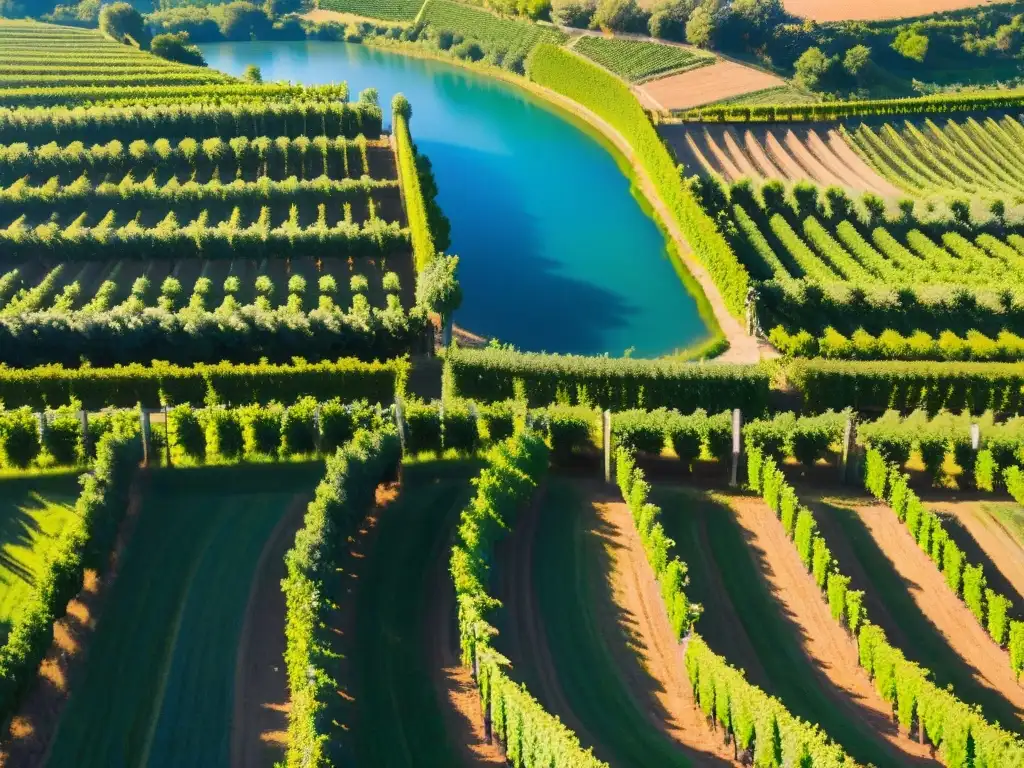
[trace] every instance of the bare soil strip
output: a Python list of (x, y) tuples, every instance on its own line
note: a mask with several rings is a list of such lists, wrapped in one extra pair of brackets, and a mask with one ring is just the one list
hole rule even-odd
[(638, 88), (669, 110), (681, 110), (773, 87), (785, 85), (787, 81), (775, 75), (731, 61), (719, 60), (713, 64), (678, 74), (644, 83)]
[(865, 21), (914, 17), (978, 6), (987, 4), (988, 0), (890, 0), (884, 3), (877, 0), (862, 0), (842, 3), (835, 0), (783, 0), (783, 5), (789, 13), (819, 22), (830, 22), (848, 20)]
[[(718, 765), (741, 764), (733, 758), (733, 751), (710, 729), (696, 706), (685, 670), (682, 645), (676, 641), (652, 570), (647, 562), (645, 553), (628, 508), (624, 503), (612, 500), (606, 489), (594, 483), (582, 484), (585, 495), (590, 501), (584, 521), (593, 542), (604, 548), (610, 567), (609, 573), (603, 575), (617, 611), (603, 611), (600, 616), (608, 646), (619, 653), (636, 656), (618, 663), (620, 671), (636, 670), (637, 657), (648, 680), (636, 674), (623, 675), (635, 701), (642, 703), (653, 694), (658, 707), (645, 707), (651, 722), (683, 747), (683, 751), (697, 764)], [(629, 643), (623, 642), (624, 633)]]
[(891, 718), (891, 709), (875, 691), (866, 673), (859, 667), (857, 647), (852, 638), (833, 620), (817, 586), (803, 564), (781, 525), (764, 502), (757, 498), (731, 495), (726, 497), (737, 521), (744, 530), (751, 550), (757, 555), (763, 577), (788, 618), (801, 629), (803, 651), (814, 661), (818, 672), (826, 683), (821, 686), (838, 710), (865, 724), (895, 761), (901, 764), (924, 763), (930, 757), (928, 748), (900, 733)]
[[(938, 511), (955, 517), (982, 549), (1003, 577), (1017, 591), (1017, 596), (1006, 594), (1019, 607), (1022, 602), (1015, 597), (1024, 595), (1024, 552), (1016, 540), (994, 516), (985, 511), (981, 502), (970, 502), (952, 502), (932, 503), (928, 505)], [(987, 573), (991, 585), (992, 577), (992, 573)]]
[[(994, 643), (963, 602), (949, 590), (939, 570), (917, 545), (891, 509), (881, 504), (856, 506), (857, 512), (878, 545), (904, 580), (918, 607), (942, 633), (950, 646), (961, 658), (975, 669), (978, 683), (998, 693), (1015, 707), (1019, 718), (1024, 719), (1024, 689), (1016, 681), (1010, 667), (1007, 654)], [(1019, 727), (1019, 723), (1006, 725)]]
[(283, 759), (287, 743), (289, 700), (284, 655), (286, 643), (284, 633), (286, 606), (281, 584), (287, 573), (284, 558), (302, 524), (307, 497), (303, 495), (296, 497), (269, 537), (254, 571), (254, 578), (247, 605), (237, 656), (231, 743), (231, 768), (269, 768)]
[(101, 616), (105, 602), (117, 577), (120, 562), (135, 526), (141, 505), (146, 479), (144, 470), (135, 480), (129, 492), (128, 510), (119, 530), (106, 573), (101, 579), (95, 570), (86, 570), (81, 592), (68, 605), (66, 615), (54, 623), (54, 638), (51, 646), (39, 668), (37, 680), (28, 693), (19, 711), (13, 718), (0, 746), (0, 768), (33, 768), (45, 765), (51, 742), (75, 679), (87, 661), (89, 641)]
[(439, 536), (433, 549), (432, 584), (428, 598), (425, 627), (430, 668), (448, 733), (460, 748), (462, 765), (466, 768), (506, 764), (502, 751), (496, 742), (488, 742), (486, 738), (480, 697), (471, 673), (461, 663), (454, 590), (449, 569), (449, 539), (445, 536)]

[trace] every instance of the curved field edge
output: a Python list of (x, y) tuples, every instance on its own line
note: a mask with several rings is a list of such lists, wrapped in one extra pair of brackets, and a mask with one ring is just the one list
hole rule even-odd
[(267, 466), (156, 472), (143, 499), (138, 522), (106, 609), (90, 646), (89, 664), (75, 683), (51, 745), (47, 765), (105, 766), (180, 765), (185, 764), (228, 765), (236, 651), (253, 573), (266, 538), (295, 498), (312, 490), (318, 470), (316, 463), (273, 468)]

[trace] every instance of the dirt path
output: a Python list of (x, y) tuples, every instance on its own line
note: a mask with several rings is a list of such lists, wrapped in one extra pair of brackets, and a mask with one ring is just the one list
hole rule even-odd
[(801, 630), (803, 650), (814, 661), (819, 675), (824, 678), (822, 688), (833, 701), (838, 711), (846, 713), (849, 718), (864, 723), (898, 764), (930, 763), (928, 748), (899, 733), (891, 718), (891, 709), (875, 691), (867, 675), (859, 666), (856, 644), (840, 625), (833, 620), (817, 586), (801, 562), (794, 546), (785, 535), (784, 529), (764, 502), (754, 497), (727, 496), (728, 502), (737, 521), (743, 529), (753, 552), (760, 557), (762, 574), (785, 614)]
[(976, 670), (978, 683), (998, 693), (1015, 707), (1020, 718), (1024, 712), (1024, 687), (1018, 685), (1011, 671), (1007, 654), (992, 641), (963, 602), (954, 595), (946, 585), (941, 573), (931, 560), (923, 553), (891, 509), (881, 504), (870, 504), (855, 508), (877, 544), (899, 573), (920, 609), (944, 636), (950, 647)]
[(454, 590), (449, 569), (449, 537), (438, 536), (432, 551), (432, 576), (424, 627), (431, 671), (445, 721), (447, 732), (459, 746), (462, 758), (461, 764), (467, 768), (481, 766), (506, 764), (502, 751), (496, 742), (490, 743), (486, 740), (480, 697), (470, 671), (461, 665)]
[[(1024, 596), (1024, 551), (1010, 532), (1004, 527), (1000, 521), (986, 511), (980, 502), (944, 502), (942, 503), (929, 503), (928, 506), (955, 517), (982, 549), (1002, 575), (1012, 586), (1020, 596)], [(1007, 594), (1017, 606), (1021, 602), (1013, 594)]]
[[(610, 585), (613, 603), (619, 609), (610, 615), (606, 610), (601, 617), (608, 646), (619, 653), (634, 656), (619, 663), (619, 670), (637, 670), (637, 657), (646, 675), (626, 674), (625, 678), (634, 699), (641, 704), (653, 694), (658, 707), (644, 707), (652, 724), (680, 744), (689, 758), (699, 765), (739, 764), (733, 757), (733, 750), (710, 730), (696, 706), (685, 670), (682, 647), (674, 637), (654, 574), (648, 563), (628, 507), (620, 501), (614, 501), (603, 486), (588, 482), (583, 486), (587, 498), (592, 501), (585, 520), (606, 551), (611, 568), (602, 578)], [(624, 632), (629, 643), (622, 643)]]
[(39, 668), (38, 676), (11, 722), (0, 747), (0, 768), (32, 768), (46, 764), (51, 742), (75, 679), (87, 662), (89, 642), (101, 616), (105, 602), (117, 577), (125, 549), (135, 528), (144, 493), (146, 474), (142, 470), (130, 488), (127, 513), (120, 527), (105, 575), (101, 579), (95, 570), (85, 571), (82, 591), (68, 604), (66, 615), (55, 622), (53, 642)]
[(294, 542), (296, 533), (302, 525), (307, 496), (296, 497), (269, 537), (260, 556), (248, 600), (237, 656), (231, 740), (231, 768), (269, 768), (283, 759), (287, 743), (289, 701), (284, 655), (286, 643), (284, 634), (286, 606), (281, 584), (287, 573), (284, 561), (285, 554)]

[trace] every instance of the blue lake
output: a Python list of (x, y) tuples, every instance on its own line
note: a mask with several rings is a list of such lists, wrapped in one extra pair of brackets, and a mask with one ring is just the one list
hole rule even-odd
[(210, 67), (240, 75), (250, 63), (260, 67), (265, 80), (288, 80), (309, 84), (348, 81), (353, 100), (362, 88), (377, 87), (389, 123), (388, 109), (392, 95), (402, 91), (412, 104), (411, 133), (420, 150), (431, 158), (440, 192), (438, 200), (452, 223), (452, 253), (459, 254), (464, 300), (455, 322), (473, 332), (502, 339), (526, 350), (620, 355), (630, 348), (636, 356), (651, 357), (668, 354), (707, 339), (707, 329), (656, 224), (646, 212), (610, 146), (579, 121), (513, 85), (444, 62), (415, 58), (362, 45), (313, 42), (226, 43), (201, 46)]

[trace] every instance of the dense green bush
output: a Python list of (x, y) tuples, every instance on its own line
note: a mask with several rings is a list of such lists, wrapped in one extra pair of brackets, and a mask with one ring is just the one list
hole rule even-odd
[(599, 415), (595, 410), (584, 406), (568, 406), (552, 405), (540, 412), (547, 424), (548, 440), (551, 448), (552, 460), (557, 464), (564, 464), (593, 444), (593, 437), (599, 422)]
[(281, 449), (282, 455), (288, 456), (310, 454), (316, 452), (319, 435), (316, 419), (317, 403), (314, 397), (307, 396), (299, 399), (292, 405), (285, 409), (281, 425)]
[(199, 415), (193, 407), (187, 404), (174, 407), (167, 413), (168, 438), (170, 442), (172, 461), (179, 464), (183, 458), (188, 462), (202, 462), (206, 456), (206, 434), (203, 428)]
[(40, 453), (40, 426), (38, 418), (29, 408), (25, 407), (15, 410), (0, 412), (0, 460), (3, 466), (21, 469), (27, 468)]
[(664, 448), (666, 439), (666, 425), (668, 418), (668, 412), (665, 408), (656, 411), (628, 410), (612, 414), (612, 436), (614, 445), (632, 453), (637, 452), (655, 455), (660, 454)]
[(459, 401), (450, 401), (444, 405), (442, 425), (443, 434), (442, 439), (444, 450), (456, 450), (461, 453), (473, 453), (479, 448), (481, 440), (476, 414), (472, 411), (470, 405)]
[(241, 456), (245, 446), (242, 423), (236, 410), (219, 407), (212, 407), (204, 411), (201, 418), (205, 433), (207, 458), (230, 462), (236, 462)]
[(439, 405), (435, 403), (425, 403), (414, 400), (408, 400), (404, 405), (404, 417), (406, 429), (406, 451), (413, 456), (424, 451), (439, 455), (443, 449), (442, 423)]
[(243, 429), (244, 450), (246, 454), (252, 456), (277, 458), (279, 446), (281, 442), (283, 409), (279, 404), (273, 403), (264, 406), (252, 405), (239, 408), (238, 417)]
[(42, 438), (42, 446), (55, 464), (61, 466), (72, 466), (81, 463), (85, 456), (82, 426), (77, 407), (73, 405), (59, 408), (47, 415), (46, 423)]
[(483, 434), (490, 442), (499, 442), (508, 438), (514, 433), (517, 410), (515, 400), (507, 400), (477, 406)]
[(446, 373), (459, 396), (483, 402), (512, 399), (517, 396), (517, 387), (521, 387), (529, 405), (535, 407), (556, 403), (588, 405), (619, 411), (637, 408), (653, 409), (665, 407), (689, 413), (699, 407), (713, 411), (740, 407), (748, 416), (759, 415), (767, 407), (769, 392), (769, 373), (760, 366), (720, 364), (702, 364), (617, 358), (527, 353), (498, 349), (473, 350), (452, 348), (445, 354)]

